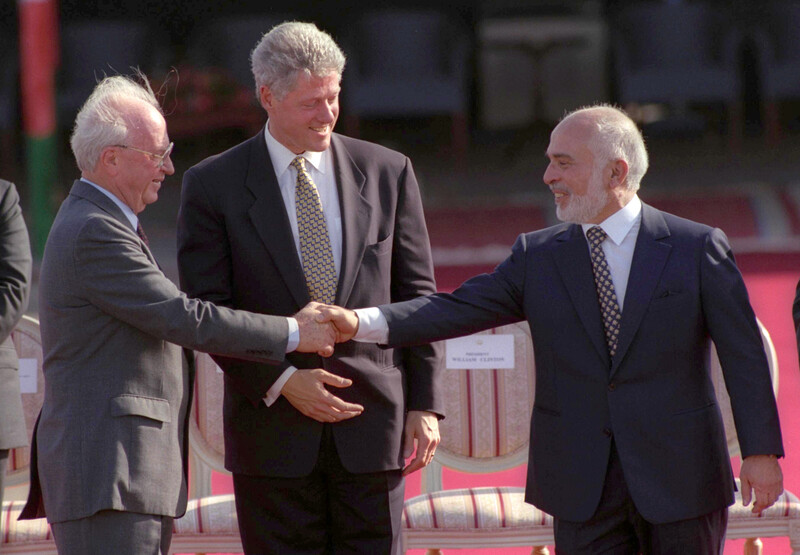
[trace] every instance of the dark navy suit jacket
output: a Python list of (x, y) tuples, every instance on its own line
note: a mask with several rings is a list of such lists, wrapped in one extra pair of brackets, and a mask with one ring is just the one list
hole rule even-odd
[(526, 500), (554, 516), (571, 521), (585, 521), (593, 515), (601, 496), (611, 444), (615, 442), (632, 498), (641, 514), (649, 521), (660, 523), (695, 517), (732, 504), (734, 484), (722, 421), (709, 373), (709, 350), (713, 339), (717, 349), (731, 399), (742, 454), (783, 454), (778, 415), (764, 349), (742, 278), (723, 232), (644, 206), (624, 303), (618, 351), (612, 360), (608, 355), (586, 239), (579, 225), (564, 224), (519, 236), (509, 257), (491, 273), (473, 277), (454, 292), (381, 307), (389, 323), (391, 346), (447, 338), (526, 319), (532, 331), (536, 368), (536, 393), (532, 421)]

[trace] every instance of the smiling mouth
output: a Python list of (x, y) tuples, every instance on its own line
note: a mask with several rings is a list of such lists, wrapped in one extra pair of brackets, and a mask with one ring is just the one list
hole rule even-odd
[(325, 125), (327, 126), (319, 127), (311, 127), (312, 131), (314, 131), (318, 133), (325, 133), (329, 130), (329, 126)]

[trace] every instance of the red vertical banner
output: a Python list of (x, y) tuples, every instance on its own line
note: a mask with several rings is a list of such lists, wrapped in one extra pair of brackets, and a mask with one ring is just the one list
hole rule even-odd
[(23, 128), (26, 139), (26, 161), (33, 213), (32, 224), (33, 247), (36, 254), (42, 254), (52, 221), (51, 197), (56, 188), (57, 169), (56, 120), (56, 103), (55, 76), (59, 58), (59, 37), (57, 0), (18, 0), (19, 16), (21, 101), (23, 116)]
[(57, 0), (18, 0), (19, 11), (20, 69), (24, 132), (28, 137), (41, 138), (53, 134), (56, 129), (55, 86), (55, 75), (59, 54), (59, 38)]

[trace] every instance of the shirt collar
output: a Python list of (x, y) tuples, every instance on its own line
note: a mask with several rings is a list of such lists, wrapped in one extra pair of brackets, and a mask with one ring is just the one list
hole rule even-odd
[[(282, 175), (288, 168), (293, 160), (298, 156), (274, 138), (269, 130), (269, 119), (265, 128), (265, 137), (269, 154), (274, 168), (278, 176)], [(319, 172), (324, 174), (326, 170), (326, 158), (322, 152), (305, 151), (301, 155)]]
[[(611, 240), (617, 245), (621, 244), (632, 228), (641, 216), (642, 208), (642, 204), (637, 195), (634, 195), (630, 201), (622, 208), (610, 216), (599, 225), (606, 233)], [(582, 224), (582, 228), (584, 233), (596, 224)]]
[(138, 217), (129, 206), (119, 199), (112, 193), (106, 189), (81, 176), (80, 180), (92, 186), (113, 201), (121, 210), (127, 219), (131, 224), (134, 231), (138, 228)]

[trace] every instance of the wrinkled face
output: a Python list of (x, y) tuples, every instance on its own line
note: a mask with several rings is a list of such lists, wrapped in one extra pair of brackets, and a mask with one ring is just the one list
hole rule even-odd
[(141, 213), (147, 205), (156, 202), (161, 185), (166, 176), (174, 174), (174, 168), (170, 156), (165, 157), (163, 166), (159, 168), (159, 155), (165, 152), (169, 145), (169, 139), (164, 118), (153, 106), (139, 105), (131, 120), (133, 125), (124, 144), (130, 148), (111, 147), (116, 149), (121, 166), (115, 194), (137, 214)]
[(262, 86), (260, 90), (260, 102), (269, 115), (269, 130), (275, 139), (297, 155), (306, 151), (321, 152), (329, 147), (333, 129), (339, 114), (340, 75), (334, 71), (323, 78), (299, 74), (294, 88), (282, 99), (275, 97), (267, 86)]
[(544, 175), (544, 181), (549, 187), (555, 198), (557, 216), (561, 221), (577, 223), (601, 223), (605, 218), (600, 217), (607, 209), (612, 200), (605, 184), (604, 168), (596, 166), (594, 155), (588, 146), (589, 130), (580, 125), (566, 121), (558, 125), (551, 134), (551, 140), (547, 150), (547, 156), (550, 161)]

